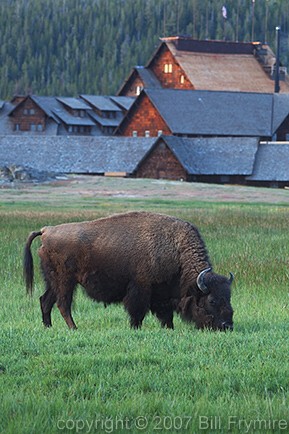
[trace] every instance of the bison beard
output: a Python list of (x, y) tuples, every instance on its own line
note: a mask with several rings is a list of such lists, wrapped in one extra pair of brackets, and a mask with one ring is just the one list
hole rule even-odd
[(27, 291), (32, 294), (33, 288), (33, 260), (31, 252), (31, 244), (36, 237), (41, 236), (42, 244), (39, 250), (42, 272), (46, 285), (46, 289), (40, 300), (43, 321), (46, 327), (51, 326), (51, 312), (55, 302), (70, 329), (76, 328), (71, 314), (72, 294), (79, 283), (90, 297), (96, 301), (106, 304), (122, 302), (129, 314), (131, 327), (140, 328), (145, 315), (150, 311), (157, 316), (163, 327), (173, 328), (173, 314), (175, 310), (184, 319), (194, 323), (199, 328), (209, 328), (215, 330), (233, 329), (233, 311), (230, 303), (232, 274), (229, 279), (213, 272), (205, 245), (196, 227), (189, 223), (176, 218), (159, 214), (143, 212), (131, 212), (89, 222), (73, 223), (44, 228), (29, 235), (24, 252), (24, 275)]

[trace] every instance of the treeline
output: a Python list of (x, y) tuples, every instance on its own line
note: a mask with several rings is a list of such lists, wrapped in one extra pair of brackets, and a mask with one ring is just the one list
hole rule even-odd
[(267, 41), (275, 52), (275, 40), (276, 26), (281, 26), (281, 60), (286, 67), (289, 63), (288, 37), (289, 29), (289, 0), (183, 0), (0, 0), (0, 99), (9, 99), (16, 94), (34, 93), (40, 95), (77, 95), (81, 93), (102, 94), (115, 94), (133, 66), (146, 64), (159, 43), (159, 37), (179, 34), (192, 36), (197, 39), (222, 39), (234, 41)]

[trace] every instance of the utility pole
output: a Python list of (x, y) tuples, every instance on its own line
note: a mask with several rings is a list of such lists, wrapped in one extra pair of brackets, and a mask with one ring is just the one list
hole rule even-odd
[(251, 41), (254, 42), (254, 23), (255, 7), (255, 0), (252, 0), (252, 30)]
[(281, 28), (279, 26), (277, 27), (276, 28), (276, 55), (275, 74), (275, 87), (274, 91), (275, 93), (279, 93), (280, 89), (279, 80), (280, 59), (280, 32)]
[(265, 44), (267, 44), (268, 38), (267, 39), (268, 25), (268, 1), (270, 0), (266, 0), (266, 7), (265, 22)]

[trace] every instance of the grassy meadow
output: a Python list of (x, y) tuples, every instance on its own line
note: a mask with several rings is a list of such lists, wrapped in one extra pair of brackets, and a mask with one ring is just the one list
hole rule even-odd
[[(53, 191), (39, 199), (38, 194), (42, 187), (31, 187), (30, 195), (19, 190), (0, 190), (0, 395), (0, 434), (102, 433), (166, 433), (258, 433), (289, 432), (289, 348), (288, 344), (289, 276), (289, 205), (281, 201), (272, 203), (211, 201), (174, 197), (165, 198), (87, 197), (71, 193), (57, 197)], [(175, 331), (163, 329), (152, 315), (147, 316), (140, 331), (130, 330), (127, 314), (121, 305), (105, 307), (88, 299), (80, 288), (76, 291), (72, 313), (79, 330), (69, 331), (56, 306), (52, 313), (53, 328), (46, 329), (42, 326), (39, 299), (44, 290), (37, 254), (39, 239), (32, 244), (36, 274), (33, 298), (27, 297), (22, 279), (22, 256), (24, 244), (29, 233), (46, 225), (95, 218), (130, 210), (149, 210), (174, 215), (192, 222), (198, 226), (206, 244), (216, 272), (228, 275), (231, 270), (235, 276), (232, 298), (234, 312), (234, 331), (227, 333), (196, 330), (192, 324), (186, 324), (175, 314)]]

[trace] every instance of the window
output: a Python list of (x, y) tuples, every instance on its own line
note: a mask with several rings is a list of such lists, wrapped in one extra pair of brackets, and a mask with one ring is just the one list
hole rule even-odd
[(172, 73), (172, 64), (164, 64), (164, 73)]
[(25, 108), (23, 111), (23, 114), (26, 115), (34, 115), (35, 113), (35, 109), (31, 108), (33, 109), (29, 109)]
[(163, 131), (162, 130), (158, 130), (158, 137), (160, 137), (162, 135)]
[(43, 127), (42, 124), (38, 124), (37, 126), (37, 130), (38, 132), (42, 132), (43, 131)]
[(30, 123), (30, 131), (34, 131), (32, 132), (36, 131), (36, 126), (33, 122), (31, 125)]
[(147, 130), (145, 132), (145, 137), (150, 137), (150, 132), (151, 131)]
[(143, 87), (139, 85), (137, 86), (136, 87), (135, 94), (138, 95), (140, 95), (141, 92), (143, 88)]
[(185, 83), (185, 78), (183, 74), (180, 76), (180, 83), (183, 84)]
[(20, 131), (20, 124), (15, 124), (15, 131)]
[(138, 135), (137, 131), (133, 131), (132, 134), (133, 137), (137, 137)]

